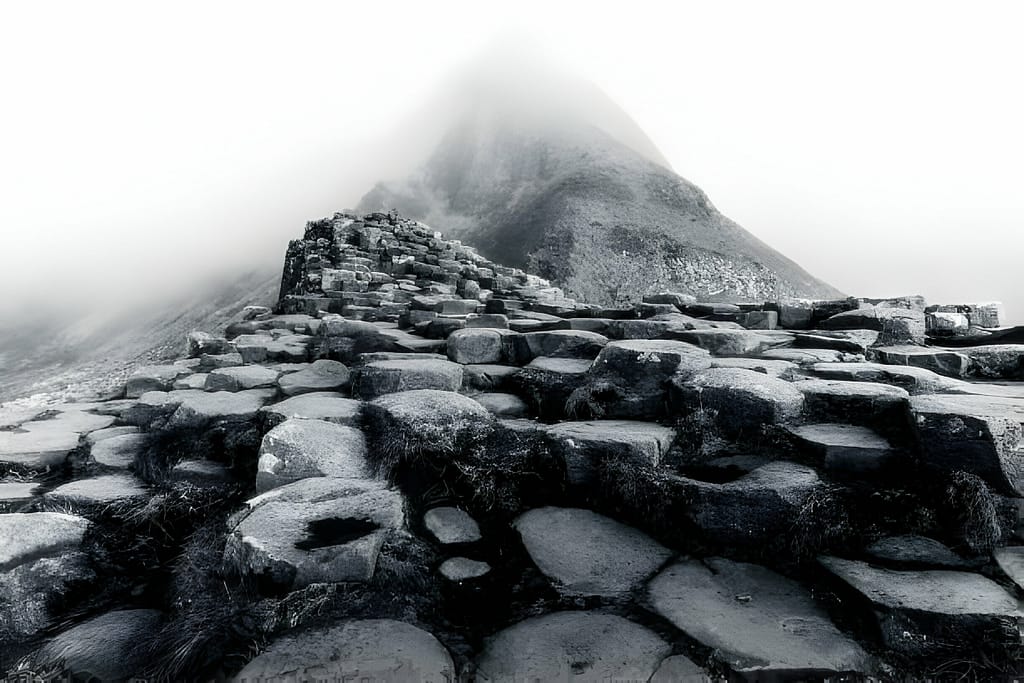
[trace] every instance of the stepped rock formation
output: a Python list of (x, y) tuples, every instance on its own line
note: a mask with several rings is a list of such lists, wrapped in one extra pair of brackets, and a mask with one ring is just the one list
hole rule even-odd
[(675, 174), (648, 138), (624, 112), (595, 87), (551, 74), (549, 69), (516, 63), (515, 67), (487, 67), (468, 76), (451, 97), (459, 108), (450, 129), (423, 166), (401, 181), (380, 183), (361, 200), (360, 211), (400, 210), (471, 244), (496, 261), (530, 270), (561, 285), (575, 295), (595, 303), (617, 303), (651, 290), (675, 289), (718, 301), (774, 299), (784, 296), (833, 298), (841, 294), (721, 214), (700, 188)]
[[(288, 247), (277, 310), (251, 305), (223, 331), (190, 332), (181, 357), (134, 371), (118, 399), (40, 407), (0, 405), (0, 669), (23, 675), (179, 680), (358, 679), (409, 681), (492, 680), (783, 680), (881, 676), (914, 680), (945, 673), (989, 679), (1020, 677), (1022, 516), (1024, 492), (1024, 345), (977, 346), (957, 365), (927, 335), (929, 315), (919, 298), (707, 303), (681, 292), (658, 292), (633, 305), (607, 306), (571, 299), (545, 279), (482, 257), (475, 249), (392, 213), (316, 220)], [(963, 332), (982, 336), (987, 318)]]

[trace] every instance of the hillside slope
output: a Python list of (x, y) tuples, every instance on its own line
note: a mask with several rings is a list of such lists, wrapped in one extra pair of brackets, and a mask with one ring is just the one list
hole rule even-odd
[(556, 76), (528, 67), (514, 76), (477, 74), (461, 98), (463, 109), (429, 159), (406, 179), (378, 184), (363, 199), (358, 208), (363, 211), (400, 210), (475, 246), (492, 259), (532, 270), (565, 286), (572, 293), (593, 302), (612, 303), (628, 291), (680, 288), (710, 300), (771, 299), (786, 296), (833, 297), (841, 294), (721, 214), (698, 187), (674, 173), (635, 123), (607, 97), (588, 96), (586, 107), (566, 102), (586, 90)]

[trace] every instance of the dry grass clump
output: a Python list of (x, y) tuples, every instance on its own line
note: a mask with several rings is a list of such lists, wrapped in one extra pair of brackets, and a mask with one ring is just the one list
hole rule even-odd
[(1002, 531), (995, 497), (981, 478), (968, 472), (957, 471), (950, 474), (945, 490), (944, 504), (946, 514), (950, 517), (957, 540), (973, 552), (978, 554), (990, 552), (998, 543), (1002, 535)]

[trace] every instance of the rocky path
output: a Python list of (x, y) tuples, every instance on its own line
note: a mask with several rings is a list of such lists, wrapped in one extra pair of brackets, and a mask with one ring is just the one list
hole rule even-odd
[[(604, 309), (577, 303), (539, 278), (497, 265), (411, 221), (379, 214), (313, 223), (289, 248), (279, 311), (253, 307), (223, 335), (192, 333), (184, 360), (138, 370), (127, 380), (123, 398), (95, 403), (0, 409), (0, 666), (47, 675), (68, 671), (102, 678), (369, 679), (414, 681), (809, 679), (849, 676), (954, 676), (993, 678), (1021, 672), (1020, 605), (1024, 539), (1018, 536), (1018, 502), (1024, 492), (1024, 345), (950, 351), (923, 344), (927, 315), (920, 301), (783, 303), (769, 306), (699, 303), (682, 294), (654, 294), (633, 308)], [(961, 324), (958, 312), (940, 311), (940, 322)]]

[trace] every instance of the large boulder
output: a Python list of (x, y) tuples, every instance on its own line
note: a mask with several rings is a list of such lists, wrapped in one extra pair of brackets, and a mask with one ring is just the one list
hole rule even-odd
[(490, 364), (499, 363), (505, 360), (505, 335), (514, 334), (505, 330), (477, 328), (455, 330), (448, 336), (446, 349), (448, 357), (451, 361), (462, 364)]
[(1019, 380), (1024, 379), (1024, 344), (993, 344), (965, 348), (960, 351), (967, 355), (970, 362), (967, 372), (969, 376), (984, 379), (1004, 379)]
[(297, 481), (269, 491), (248, 501), (244, 513), (233, 517), (224, 551), (224, 563), (228, 569), (273, 585), (278, 589), (297, 590), (312, 583), (365, 582), (372, 578), (381, 546), (387, 534), (402, 527), (404, 522), (404, 505), (400, 494), (377, 480), (315, 477)]
[(125, 469), (132, 466), (137, 456), (148, 441), (149, 436), (138, 433), (128, 433), (101, 440), (91, 446), (90, 456), (93, 461), (103, 466), (121, 469)]
[[(882, 638), (886, 646), (902, 654), (914, 657), (933, 657), (938, 654), (974, 653), (983, 645), (991, 648), (1000, 645), (1010, 647), (1019, 645), (1018, 623), (1024, 617), (1017, 599), (996, 583), (980, 574), (943, 570), (920, 570), (900, 571), (876, 567), (864, 562), (826, 556), (818, 559), (824, 567), (862, 596), (879, 625)], [(995, 634), (1006, 634), (1002, 643), (996, 641)]]
[(500, 632), (488, 640), (484, 649), (476, 661), (476, 680), (483, 682), (495, 681), (564, 681), (572, 679), (592, 681), (647, 681), (661, 662), (671, 651), (671, 647), (653, 632), (621, 617), (591, 612), (568, 611), (553, 613), (524, 620)]
[(290, 418), (303, 418), (321, 420), (351, 426), (356, 424), (361, 406), (361, 402), (333, 392), (314, 392), (297, 395), (274, 404), (263, 407), (260, 412), (265, 418), (269, 426), (273, 427)]
[(272, 389), (254, 389), (235, 392), (184, 392), (179, 396), (180, 400), (167, 422), (167, 427), (174, 429), (199, 429), (215, 424), (238, 423), (253, 420), (259, 410), (276, 392)]
[(607, 337), (597, 333), (580, 330), (550, 330), (552, 331), (533, 332), (505, 337), (508, 345), (509, 360), (519, 364), (525, 364), (538, 357), (543, 356), (565, 358), (594, 359), (608, 341)]
[(593, 361), (584, 359), (540, 357), (533, 360), (513, 377), (512, 382), (518, 393), (524, 397), (533, 410), (541, 419), (550, 420), (560, 419), (566, 417), (566, 405), (572, 393), (586, 384), (588, 377), (587, 373)]
[(1008, 398), (968, 395), (926, 395), (913, 397), (909, 404), (925, 464), (946, 471), (962, 470), (976, 474), (1001, 492), (1017, 496), (1024, 494), (1024, 402)]
[(839, 630), (801, 585), (762, 566), (731, 561), (723, 558), (708, 558), (704, 560), (684, 560), (671, 565), (651, 581), (648, 594), (654, 610), (693, 639), (712, 650), (715, 658), (745, 678), (756, 680), (795, 680), (847, 673), (874, 674), (875, 665), (870, 656), (853, 640)]
[(348, 387), (350, 378), (350, 372), (344, 364), (334, 360), (320, 359), (313, 362), (310, 366), (296, 372), (286, 374), (280, 377), (278, 384), (283, 394), (290, 397), (314, 392), (335, 391), (340, 391)]
[(646, 466), (659, 465), (675, 439), (675, 431), (668, 427), (649, 422), (621, 420), (597, 420), (559, 423), (546, 428), (546, 434), (554, 452), (562, 458), (565, 463), (569, 485), (588, 488), (598, 481), (600, 467), (605, 459)]
[(302, 334), (287, 334), (275, 336), (268, 334), (246, 334), (236, 337), (232, 342), (236, 350), (241, 356), (245, 363), (284, 362), (305, 362), (308, 358), (312, 337)]
[(89, 523), (86, 519), (74, 515), (52, 512), (0, 514), (0, 641), (8, 643), (33, 635), (50, 623), (54, 615), (50, 611), (53, 602), (71, 591), (77, 582), (93, 577), (85, 552), (81, 548)]
[(793, 345), (793, 335), (787, 332), (737, 329), (698, 329), (696, 330), (676, 330), (665, 332), (664, 337), (686, 342), (707, 350), (714, 356), (752, 356), (759, 355), (768, 350)]
[(461, 388), (463, 380), (463, 370), (461, 365), (444, 360), (422, 359), (372, 361), (358, 368), (353, 388), (355, 394), (364, 399), (372, 399), (386, 394), (414, 390), (437, 390), (455, 392)]
[(626, 340), (609, 342), (600, 352), (590, 368), (587, 383), (576, 395), (577, 399), (574, 403), (584, 403), (588, 412), (597, 416), (630, 419), (654, 419), (665, 415), (667, 404), (667, 381), (674, 376), (681, 379), (711, 367), (711, 356), (707, 351), (683, 342), (668, 340)]
[(569, 508), (545, 507), (531, 510), (517, 518), (513, 525), (520, 535), (528, 553), (541, 572), (550, 579), (560, 593), (572, 596), (613, 596), (626, 594), (660, 568), (671, 557), (671, 552), (640, 531), (588, 510)]
[(37, 670), (57, 670), (78, 678), (108, 681), (131, 679), (150, 663), (148, 647), (158, 631), (163, 619), (162, 612), (150, 609), (129, 609), (112, 611), (90, 619), (60, 633), (45, 644), (32, 657), (33, 668)]
[(910, 366), (927, 369), (942, 375), (953, 377), (962, 377), (966, 376), (970, 367), (970, 359), (965, 353), (939, 348), (908, 345), (874, 347), (871, 351), (870, 356), (879, 362), (889, 365)]
[(292, 418), (273, 428), (264, 437), (260, 446), (256, 485), (257, 491), (262, 492), (303, 478), (320, 476), (355, 478), (367, 476), (369, 472), (365, 439), (359, 430), (325, 421), (312, 419)]
[(431, 634), (407, 623), (383, 619), (351, 621), (287, 635), (277, 639), (263, 652), (250, 661), (232, 680), (238, 683), (286, 680), (334, 681), (361, 680), (403, 683), (449, 683), (456, 680), (454, 664), (444, 646)]
[(755, 435), (763, 426), (788, 423), (799, 418), (803, 405), (803, 395), (792, 383), (754, 371), (740, 368), (713, 368), (701, 372), (692, 377), (676, 377), (671, 380), (671, 397), (675, 411), (686, 414), (702, 411), (711, 412), (720, 431), (730, 436)]
[(388, 394), (365, 404), (363, 414), (370, 441), (370, 454), (378, 471), (388, 475), (394, 474), (402, 463), (415, 462), (423, 458), (433, 460), (450, 458), (483, 443), (497, 424), (494, 416), (478, 402), (466, 396), (452, 392), (424, 389)]

